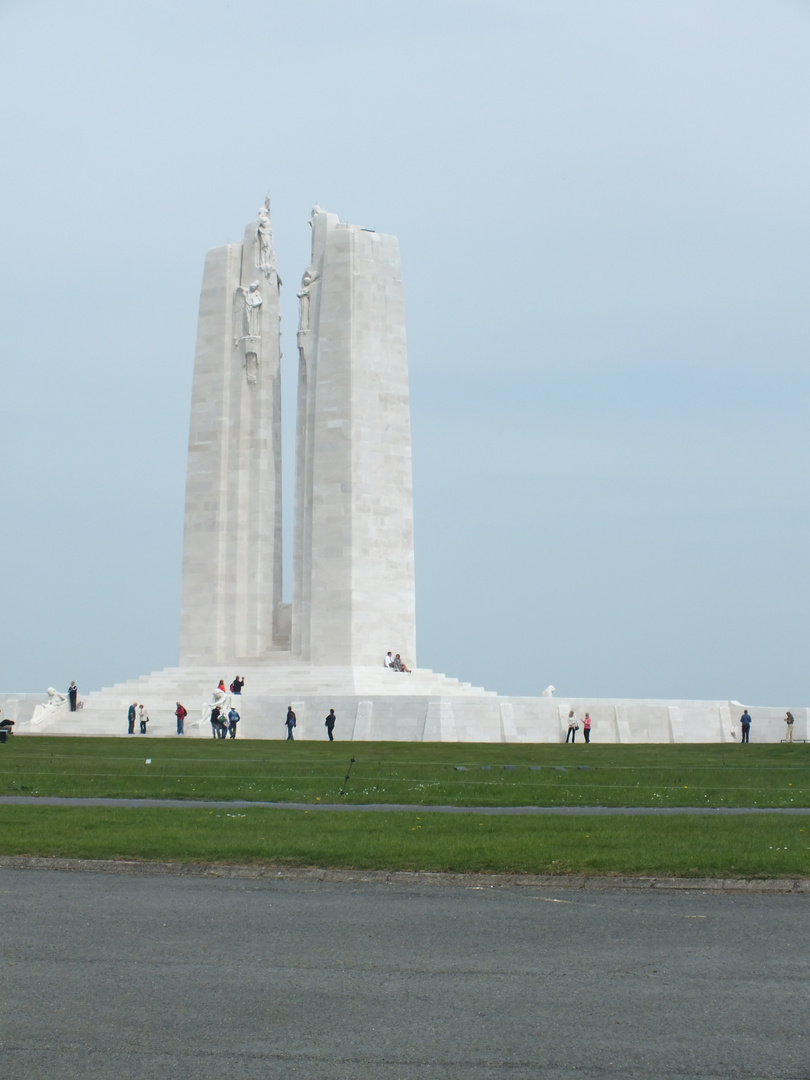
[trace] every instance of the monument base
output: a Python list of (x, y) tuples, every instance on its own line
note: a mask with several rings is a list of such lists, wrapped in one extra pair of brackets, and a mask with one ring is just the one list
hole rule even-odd
[[(244, 692), (234, 701), (241, 717), (238, 738), (284, 739), (287, 707), (292, 705), (297, 717), (296, 739), (326, 739), (324, 720), (331, 707), (337, 715), (336, 740), (354, 740), (520, 743), (554, 743), (566, 740), (568, 710), (573, 709), (580, 723), (578, 742), (583, 738), (581, 726), (586, 709), (593, 720), (593, 743), (739, 743), (742, 706), (730, 701), (611, 699), (564, 697), (506, 697), (422, 668), (405, 674), (377, 667), (324, 667), (293, 659), (286, 652), (262, 660), (227, 666), (171, 668), (81, 696), (83, 707), (72, 714), (67, 703), (33, 723), (34, 708), (45, 700), (45, 694), (0, 695), (1, 714), (15, 721), (16, 734), (127, 736), (127, 709), (133, 703), (144, 704), (150, 717), (149, 736), (176, 735), (175, 707), (179, 700), (186, 707), (185, 737), (211, 737), (210, 714), (212, 692), (222, 678), (227, 686), (237, 673), (245, 678)], [(753, 719), (752, 742), (778, 742), (785, 737), (784, 707), (748, 707)], [(795, 741), (808, 739), (808, 709), (793, 708)]]

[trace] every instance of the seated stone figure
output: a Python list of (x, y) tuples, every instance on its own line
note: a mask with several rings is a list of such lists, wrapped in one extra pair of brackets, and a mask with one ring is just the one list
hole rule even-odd
[(56, 717), (67, 701), (67, 697), (50, 686), (47, 691), (48, 697), (47, 702), (36, 706), (30, 723), (33, 725), (39, 725)]

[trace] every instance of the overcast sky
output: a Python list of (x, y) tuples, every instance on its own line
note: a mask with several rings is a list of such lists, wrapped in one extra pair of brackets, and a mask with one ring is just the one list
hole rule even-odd
[(186, 443), (199, 288), (206, 249), (237, 240), (269, 190), (283, 290), (287, 516), (291, 517), (297, 283), (309, 257), (308, 212), (315, 201), (347, 221), (397, 235), (402, 250), (409, 346), (415, 489), (418, 663), (506, 694), (536, 695), (549, 683), (571, 696), (734, 698), (752, 704), (807, 705), (810, 202), (810, 5), (804, 0), (257, 0), (0, 1), (0, 328), (3, 492), (0, 690), (26, 692), (76, 680), (85, 691), (177, 663)]

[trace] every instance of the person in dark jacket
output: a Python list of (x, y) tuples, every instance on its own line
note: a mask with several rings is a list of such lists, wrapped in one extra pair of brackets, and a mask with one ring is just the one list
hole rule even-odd
[(133, 703), (128, 710), (128, 733), (133, 734), (135, 729), (136, 711), (137, 703)]
[(741, 727), (741, 743), (748, 743), (749, 739), (751, 720), (750, 715), (746, 707), (740, 719)]
[(285, 722), (287, 729), (287, 740), (294, 740), (293, 730), (296, 726), (296, 717), (291, 705), (289, 706)]
[(333, 707), (329, 712), (329, 713), (325, 721), (325, 725), (327, 730), (329, 741), (334, 741), (333, 733), (336, 721), (336, 718)]
[(72, 712), (77, 711), (77, 702), (78, 690), (75, 681), (72, 681), (70, 685), (68, 695), (70, 703), (70, 711)]

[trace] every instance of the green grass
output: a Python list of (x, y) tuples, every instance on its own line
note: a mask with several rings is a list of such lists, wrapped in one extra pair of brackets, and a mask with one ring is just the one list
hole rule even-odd
[(810, 745), (651, 745), (625, 746), (384, 743), (183, 740), (151, 738), (114, 739), (16, 736), (0, 747), (0, 794), (223, 799), (311, 802), (336, 802), (352, 755), (356, 758), (344, 801), (359, 803), (407, 803), (428, 805), (491, 806), (543, 805), (763, 807), (810, 807)]
[(496, 817), (471, 814), (450, 815), (409, 812), (330, 812), (279, 810), (259, 807), (234, 810), (2, 806), (0, 810), (0, 852), (7, 855), (50, 855), (67, 857), (262, 864), (370, 869), (478, 872), (633, 874), (697, 877), (801, 877), (810, 875), (810, 820), (767, 815), (709, 819), (690, 816), (569, 818), (546, 816)]

